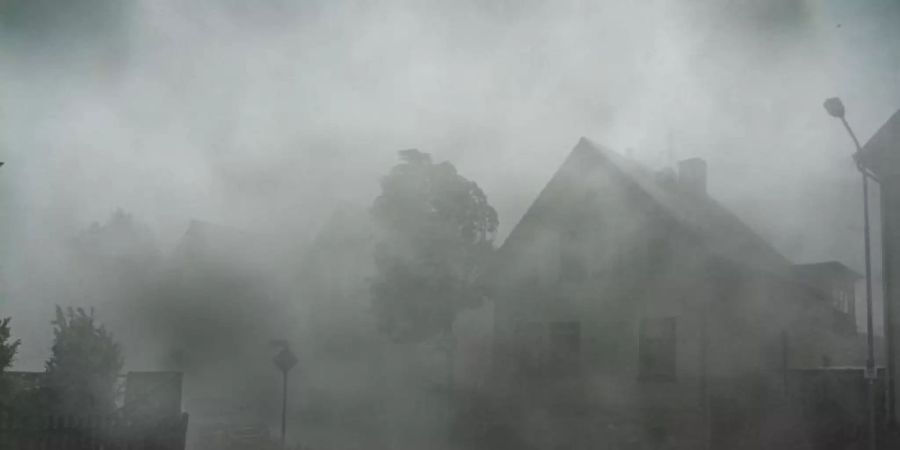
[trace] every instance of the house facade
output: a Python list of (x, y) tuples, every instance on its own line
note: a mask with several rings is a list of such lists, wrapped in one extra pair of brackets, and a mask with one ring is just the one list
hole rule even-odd
[(582, 138), (498, 251), (491, 280), (495, 312), (492, 389), (507, 425), (534, 448), (711, 448), (759, 447), (768, 436), (782, 436), (775, 413), (784, 397), (788, 372), (794, 369), (853, 364), (861, 341), (853, 330), (834, 328), (836, 303), (828, 291), (797, 275), (796, 267), (706, 193), (706, 163), (698, 159), (682, 161), (676, 171), (655, 172)]
[(832, 304), (833, 327), (835, 332), (847, 335), (857, 335), (856, 292), (856, 287), (862, 276), (837, 261), (829, 261), (820, 263), (798, 264), (794, 266), (795, 275), (802, 281), (809, 284), (827, 295)]
[(900, 391), (897, 384), (900, 355), (900, 280), (900, 222), (900, 110), (897, 110), (864, 145), (857, 162), (868, 171), (870, 178), (877, 182), (880, 200), (882, 261), (884, 284), (884, 306), (883, 311), (887, 359), (888, 419), (895, 428), (900, 427), (897, 410), (900, 400)]

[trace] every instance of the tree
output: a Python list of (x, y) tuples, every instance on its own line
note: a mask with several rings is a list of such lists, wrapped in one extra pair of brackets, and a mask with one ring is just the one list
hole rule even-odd
[(0, 319), (0, 408), (11, 402), (12, 393), (10, 384), (4, 373), (11, 365), (20, 344), (20, 340), (11, 341), (10, 317)]
[(20, 344), (20, 340), (11, 341), (11, 329), (9, 324), (11, 319), (8, 317), (0, 320), (0, 374), (6, 371), (11, 365)]
[(96, 323), (93, 311), (87, 312), (81, 308), (67, 308), (64, 313), (63, 308), (56, 306), (56, 318), (52, 323), (54, 327), (54, 340), (51, 357), (46, 364), (45, 387), (50, 401), (57, 412), (64, 414), (104, 414), (115, 410), (116, 381), (123, 364), (120, 347), (113, 337), (103, 326)]
[(483, 271), (487, 258), (493, 250), (493, 241), (498, 223), (497, 214), (478, 185), (460, 175), (450, 162), (433, 164), (430, 155), (413, 149), (399, 152), (401, 161), (381, 181), (381, 194), (374, 202), (372, 213), (380, 234), (375, 250), (375, 274), (372, 284), (373, 308), (382, 330), (396, 341), (407, 342), (420, 341), (443, 333), (450, 336), (454, 319), (462, 309), (479, 305), (482, 296), (476, 282)]

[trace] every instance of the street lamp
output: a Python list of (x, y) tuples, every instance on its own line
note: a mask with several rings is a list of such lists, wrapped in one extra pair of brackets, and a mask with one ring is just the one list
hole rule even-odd
[(873, 309), (872, 298), (870, 247), (869, 205), (868, 196), (868, 182), (870, 178), (877, 182), (877, 178), (865, 168), (862, 162), (862, 148), (855, 134), (849, 125), (845, 117), (845, 109), (841, 100), (835, 96), (825, 100), (823, 105), (829, 115), (839, 118), (853, 141), (856, 148), (853, 158), (862, 176), (863, 198), (865, 262), (867, 354), (865, 373), (867, 384), (869, 425), (868, 430), (869, 449), (874, 450), (876, 446), (875, 391), (875, 381), (876, 377), (874, 353)]

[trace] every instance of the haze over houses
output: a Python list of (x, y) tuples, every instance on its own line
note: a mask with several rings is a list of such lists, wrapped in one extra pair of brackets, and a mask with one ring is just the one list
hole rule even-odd
[(505, 419), (538, 448), (580, 448), (601, 442), (616, 449), (639, 436), (651, 436), (676, 448), (699, 448), (709, 439), (720, 446), (758, 436), (762, 420), (779, 407), (791, 370), (826, 366), (860, 366), (865, 351), (853, 318), (857, 275), (838, 262), (795, 266), (707, 193), (705, 161), (693, 159), (680, 162), (677, 169), (653, 173), (635, 162), (582, 137), (499, 249), (490, 277), (495, 317), (492, 395), (511, 412)]
[(883, 124), (864, 146), (862, 154), (858, 156), (858, 162), (875, 177), (878, 183), (881, 202), (882, 251), (884, 256), (884, 276), (885, 298), (884, 304), (886, 348), (888, 362), (887, 399), (886, 415), (894, 422), (898, 421), (897, 408), (900, 403), (900, 390), (898, 390), (896, 372), (900, 358), (900, 309), (900, 266), (900, 199), (900, 109)]
[[(124, 297), (141, 308), (125, 344), (161, 371), (132, 373), (122, 408), (148, 414), (164, 410), (166, 418), (180, 417), (184, 382), (184, 409), (191, 413), (191, 427), (175, 443), (197, 449), (276, 447), (279, 395), (292, 399), (284, 419), (299, 437), (291, 441), (314, 447), (413, 449), (439, 444), (447, 448), (536, 449), (638, 448), (795, 448), (850, 439), (829, 429), (817, 399), (823, 389), (831, 389), (828, 400), (848, 414), (835, 429), (858, 429), (865, 419), (860, 407), (861, 368), (865, 363), (865, 338), (858, 330), (856, 290), (862, 276), (838, 261), (793, 263), (709, 193), (707, 163), (695, 157), (656, 171), (586, 138), (580, 139), (497, 250), (474, 283), (483, 299), (452, 318), (451, 335), (406, 342), (391, 341), (373, 318), (372, 280), (377, 274), (373, 258), (380, 230), (369, 211), (347, 206), (337, 209), (310, 243), (300, 244), (193, 219), (170, 254), (134, 250), (149, 247), (127, 215), (118, 212), (107, 226), (96, 226), (75, 241), (75, 255), (102, 262), (78, 273), (101, 278), (111, 269), (122, 276), (107, 291), (119, 295), (139, 285), (141, 292)], [(291, 342), (300, 360), (287, 392), (279, 391), (279, 376), (270, 362), (271, 342)], [(147, 391), (155, 378), (168, 380), (166, 395), (149, 404), (133, 393)], [(37, 393), (42, 374), (14, 373), (17, 384)], [(880, 337), (875, 342), (879, 356), (884, 343)]]
[(900, 0), (486, 0), (0, 0), (0, 450), (900, 450)]

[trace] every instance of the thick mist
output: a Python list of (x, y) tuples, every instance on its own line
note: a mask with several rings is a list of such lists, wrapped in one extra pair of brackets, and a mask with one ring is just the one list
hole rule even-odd
[[(360, 347), (372, 329), (358, 292), (369, 273), (369, 237), (365, 222), (380, 179), (397, 161), (397, 150), (414, 147), (450, 162), (482, 188), (500, 215), (500, 243), (580, 136), (588, 136), (655, 169), (700, 156), (710, 163), (710, 192), (795, 262), (838, 260), (862, 270), (859, 180), (851, 161), (852, 145), (837, 122), (822, 111), (822, 99), (839, 94), (848, 106), (848, 118), (864, 142), (900, 103), (900, 5), (887, 1), (603, 1), (285, 1), (0, 0), (0, 138), (3, 241), (0, 274), (0, 316), (13, 315), (13, 335), (23, 340), (15, 368), (39, 371), (48, 354), (54, 305), (95, 306), (99, 317), (123, 341), (126, 369), (175, 367), (193, 354), (197, 373), (216, 372), (224, 355), (236, 354), (248, 367), (223, 384), (275, 375), (270, 367), (252, 367), (269, 338), (322, 336), (321, 323), (334, 327), (324, 348)], [(179, 247), (194, 220), (239, 233), (223, 239), (248, 246), (234, 251), (253, 262), (252, 307), (176, 302), (163, 290), (182, 268)], [(135, 282), (149, 288), (134, 289), (127, 274), (106, 281), (72, 245), (95, 224), (109, 224), (119, 208), (130, 216), (153, 258)], [(313, 376), (346, 390), (359, 380), (338, 378), (346, 367), (336, 363)], [(342, 225), (359, 246), (336, 252), (328, 236)], [(349, 278), (323, 281), (331, 264), (350, 273)], [(212, 345), (227, 336), (243, 345), (222, 349)], [(172, 347), (181, 338), (197, 345), (192, 350)], [(213, 324), (191, 329), (193, 322), (212, 317)], [(345, 302), (322, 303), (335, 295)]]

